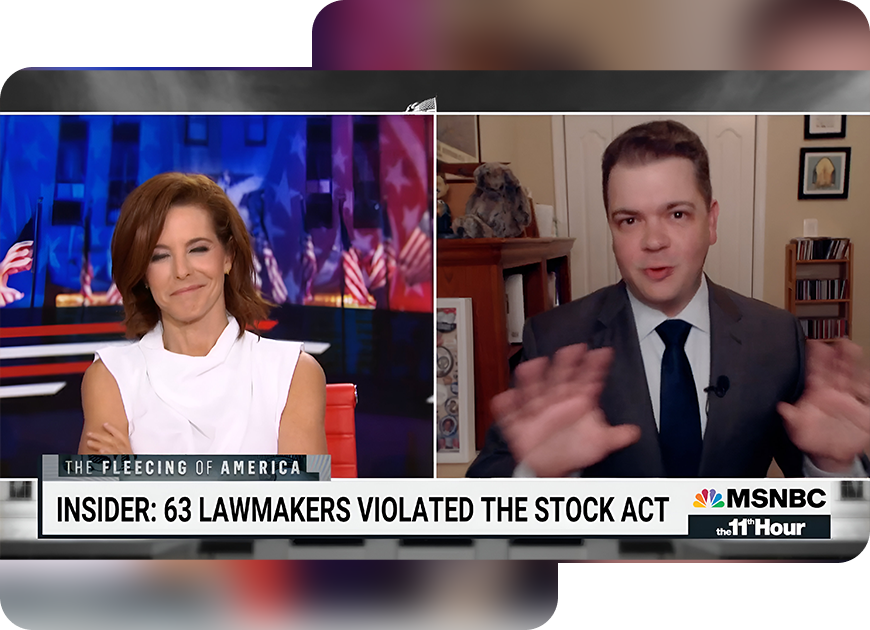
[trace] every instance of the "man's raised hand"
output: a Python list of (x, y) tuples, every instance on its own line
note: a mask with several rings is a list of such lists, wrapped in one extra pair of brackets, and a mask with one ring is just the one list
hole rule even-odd
[(613, 356), (612, 348), (588, 350), (584, 343), (560, 349), (551, 361), (546, 358), (538, 358), (521, 364), (515, 369), (516, 386), (492, 399), (492, 408), (515, 459), (531, 469), (538, 477), (559, 477), (596, 464), (613, 452), (629, 446), (640, 438), (640, 428), (634, 425), (610, 426), (599, 406), (599, 399)]

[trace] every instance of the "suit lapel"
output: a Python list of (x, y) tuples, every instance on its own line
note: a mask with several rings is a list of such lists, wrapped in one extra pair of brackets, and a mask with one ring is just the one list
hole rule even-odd
[(721, 476), (720, 471), (728, 468), (729, 458), (733, 460), (738, 428), (733, 420), (740, 417), (741, 394), (746, 388), (741, 386), (740, 378), (746, 371), (743, 364), (744, 350), (740, 324), (741, 313), (725, 289), (708, 280), (711, 335), (711, 356), (710, 379), (713, 384), (721, 376), (726, 376), (730, 383), (726, 394), (722, 398), (710, 392), (708, 399), (708, 413), (699, 472), (699, 476)]
[(622, 280), (610, 293), (599, 314), (599, 326), (593, 340), (594, 347), (613, 347), (614, 359), (601, 400), (601, 406), (611, 424), (631, 423), (641, 427), (641, 439), (635, 444), (612, 455), (605, 461), (613, 465), (613, 469), (622, 471), (618, 476), (664, 476), (664, 471), (654, 416), (634, 319), (624, 282)]

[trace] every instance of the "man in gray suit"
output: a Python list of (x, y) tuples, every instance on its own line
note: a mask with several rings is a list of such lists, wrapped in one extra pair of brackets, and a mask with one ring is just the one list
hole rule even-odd
[(857, 476), (870, 470), (864, 450), (870, 446), (870, 372), (861, 361), (859, 346), (845, 340), (830, 346), (806, 340), (794, 315), (713, 284), (702, 271), (709, 246), (716, 242), (719, 206), (712, 196), (707, 152), (695, 133), (675, 121), (658, 121), (631, 128), (611, 143), (602, 159), (604, 201), (622, 282), (528, 320), (523, 335), (523, 361), (515, 371), (515, 387), (492, 399), (497, 422), (467, 474), (473, 477), (511, 476), (700, 477), (764, 477), (773, 458), (787, 476), (818, 475)]

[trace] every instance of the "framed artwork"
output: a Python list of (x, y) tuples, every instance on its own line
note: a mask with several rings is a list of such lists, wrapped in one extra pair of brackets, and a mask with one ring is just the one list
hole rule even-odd
[(452, 163), (475, 163), (480, 161), (478, 119), (477, 115), (439, 115), (437, 119), (437, 159), (443, 162)]
[(439, 298), (437, 302), (436, 317), (437, 340), (436, 345), (436, 409), (436, 439), (438, 463), (468, 463), (475, 455), (474, 440), (474, 394), (471, 298)]
[(805, 115), (804, 139), (810, 140), (819, 139), (846, 138), (846, 115)]
[(851, 149), (847, 147), (805, 148), (800, 149), (800, 165), (798, 199), (847, 199), (848, 195)]

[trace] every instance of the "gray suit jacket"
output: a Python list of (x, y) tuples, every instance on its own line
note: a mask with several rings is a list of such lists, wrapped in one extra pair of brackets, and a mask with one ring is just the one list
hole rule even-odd
[[(764, 477), (774, 457), (786, 476), (802, 476), (803, 455), (789, 440), (775, 405), (780, 401), (795, 402), (803, 391), (805, 360), (805, 339), (798, 321), (792, 314), (711, 283), (708, 279), (711, 329), (711, 382), (725, 375), (731, 384), (722, 398), (710, 393), (699, 477)], [(632, 311), (624, 282), (620, 282), (526, 321), (523, 342), (524, 360), (552, 355), (561, 347), (584, 342), (591, 348), (613, 347), (615, 356), (599, 403), (611, 425), (629, 423), (638, 425), (643, 433), (639, 441), (582, 472), (585, 477), (664, 477), (656, 427)], [(511, 476), (516, 465), (497, 427), (491, 429), (483, 450), (467, 471), (470, 477)]]

